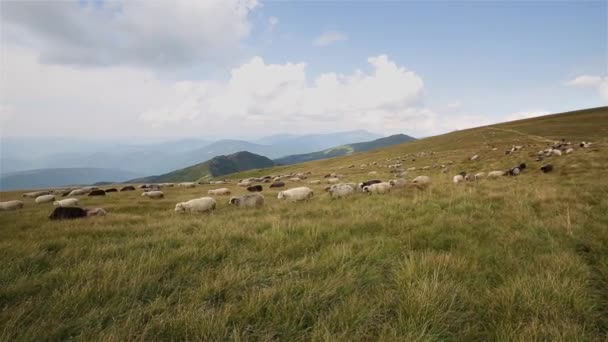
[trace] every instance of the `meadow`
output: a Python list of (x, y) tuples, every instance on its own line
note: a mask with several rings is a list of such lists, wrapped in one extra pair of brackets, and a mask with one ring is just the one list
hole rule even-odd
[[(357, 182), (372, 178), (391, 179), (387, 158), (404, 158), (405, 167), (418, 167), (406, 179), (425, 173), (434, 180), (429, 190), (398, 189), (384, 195), (360, 194), (334, 201), (323, 190), (324, 185), (313, 185), (315, 198), (301, 203), (286, 203), (276, 200), (277, 189), (265, 189), (266, 206), (260, 209), (241, 209), (228, 206), (228, 196), (218, 197), (218, 209), (210, 214), (177, 214), (173, 209), (177, 202), (203, 196), (216, 185), (203, 185), (192, 189), (166, 188), (164, 200), (141, 198), (140, 192), (112, 193), (103, 198), (81, 197), (83, 207), (104, 207), (108, 216), (59, 222), (47, 220), (52, 204), (35, 205), (29, 198), (23, 210), (0, 213), (0, 340), (224, 340), (345, 341), (374, 340), (397, 341), (527, 341), (531, 340), (572, 341), (606, 341), (608, 335), (608, 109), (602, 108), (575, 113), (545, 117), (450, 133), (384, 149), (354, 155), (227, 176), (233, 180), (251, 176), (311, 171), (308, 179), (288, 186), (308, 186), (307, 181), (334, 171), (344, 175), (343, 180)], [(574, 142), (593, 140), (593, 147), (546, 160), (556, 166), (553, 173), (543, 174), (533, 156), (548, 143), (563, 138)], [(502, 170), (526, 161), (528, 168), (519, 176), (453, 185), (450, 178), (462, 170), (470, 172)], [(421, 167), (443, 164), (454, 161), (446, 175), (437, 168), (421, 171)], [(21, 199), (21, 192), (0, 193), (1, 200)], [(521, 151), (506, 156), (504, 150), (516, 144), (525, 146)], [(247, 192), (232, 184), (233, 195)], [(478, 162), (468, 160), (474, 154), (480, 154)]]

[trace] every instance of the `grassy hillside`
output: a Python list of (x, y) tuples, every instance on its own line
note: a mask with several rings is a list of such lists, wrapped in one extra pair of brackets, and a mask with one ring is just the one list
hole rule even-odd
[[(345, 181), (369, 180), (368, 171), (378, 171), (374, 178), (390, 179), (391, 175), (385, 165), (402, 158), (406, 167), (431, 167), (427, 170), (409, 172), (408, 179), (423, 173), (433, 178), (433, 187), (424, 191), (406, 187), (384, 195), (359, 195), (335, 201), (314, 184), (315, 198), (303, 203), (281, 203), (276, 198), (277, 190), (265, 189), (265, 208), (244, 210), (228, 206), (228, 197), (218, 197), (218, 210), (208, 215), (177, 215), (173, 210), (175, 203), (205, 195), (210, 185), (191, 189), (167, 188), (164, 199), (155, 201), (142, 198), (138, 192), (111, 194), (104, 198), (82, 198), (83, 206), (107, 208), (108, 216), (65, 222), (49, 222), (50, 205), (34, 205), (30, 199), (22, 211), (0, 212), (0, 254), (4, 263), (0, 271), (0, 340), (223, 340), (434, 341), (441, 340), (492, 341), (496, 340), (601, 341), (608, 339), (608, 171), (608, 107), (465, 130), (365, 153), (295, 165), (242, 172), (229, 178), (310, 170), (310, 179), (321, 179), (326, 172), (339, 172)], [(556, 167), (553, 173), (542, 174), (532, 156), (550, 141), (563, 138), (573, 141), (593, 140), (593, 147), (547, 160)], [(451, 177), (462, 170), (473, 171), (504, 169), (524, 161), (530, 167), (519, 176), (454, 185)], [(513, 144), (524, 145), (523, 150), (506, 156), (503, 152)], [(0, 193), (1, 200), (20, 199), (21, 192)], [(447, 175), (432, 166), (453, 162)], [(230, 183), (234, 194), (246, 192)], [(468, 160), (474, 154), (480, 154), (478, 162)], [(289, 188), (308, 184), (290, 182)]]
[(286, 165), (330, 158), (347, 155), (358, 152), (362, 152), (389, 146), (395, 145), (406, 142), (415, 140), (416, 139), (403, 134), (398, 134), (387, 137), (378, 139), (372, 141), (343, 145), (321, 151), (304, 154), (292, 155), (276, 159), (275, 160), (276, 164)]
[(215, 157), (208, 161), (168, 173), (163, 175), (147, 177), (133, 180), (131, 182), (149, 183), (154, 182), (171, 182), (194, 181), (204, 178), (216, 177), (245, 170), (275, 166), (274, 162), (266, 157), (258, 155), (245, 151), (228, 155)]

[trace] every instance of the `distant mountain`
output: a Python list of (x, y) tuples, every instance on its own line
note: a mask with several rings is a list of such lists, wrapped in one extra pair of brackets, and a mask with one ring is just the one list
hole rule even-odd
[(163, 175), (146, 177), (130, 180), (129, 183), (148, 183), (171, 182), (196, 181), (200, 179), (222, 176), (223, 175), (252, 169), (265, 168), (275, 166), (274, 162), (268, 158), (247, 151), (243, 151), (228, 155), (217, 156), (205, 162), (174, 171)]
[(9, 190), (56, 187), (74, 185), (81, 185), (90, 184), (102, 181), (113, 182), (122, 182), (137, 176), (137, 174), (127, 171), (115, 169), (91, 168), (59, 168), (55, 169), (40, 169), (8, 173), (0, 176), (0, 190)]
[(358, 152), (368, 151), (378, 148), (390, 146), (416, 140), (415, 138), (402, 134), (398, 134), (383, 138), (382, 138), (367, 142), (356, 143), (338, 146), (321, 151), (304, 154), (293, 155), (275, 159), (275, 163), (282, 165), (286, 165), (299, 163), (347, 155)]
[(311, 152), (325, 149), (341, 145), (364, 141), (369, 141), (383, 137), (383, 136), (363, 130), (355, 130), (353, 131), (340, 132), (321, 134), (294, 135), (286, 134), (280, 134), (267, 137), (254, 141), (258, 144), (280, 146), (284, 147), (287, 154), (275, 156), (280, 157), (287, 155)]

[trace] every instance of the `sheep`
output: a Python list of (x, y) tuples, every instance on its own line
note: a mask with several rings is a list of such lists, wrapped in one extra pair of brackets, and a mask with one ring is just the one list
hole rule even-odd
[(543, 165), (540, 169), (543, 173), (547, 173), (552, 171), (554, 167), (553, 166), (552, 164), (545, 164), (547, 165)]
[(406, 170), (409, 171), (415, 171), (416, 169), (416, 167), (410, 167)]
[(431, 178), (427, 176), (421, 175), (422, 176), (418, 176), (412, 180), (411, 184), (419, 189), (424, 189), (430, 186), (431, 182)]
[(463, 182), (464, 182), (465, 178), (464, 179), (463, 175), (459, 174), (453, 177), (453, 183), (456, 184)]
[(10, 201), (0, 202), (0, 210), (12, 210), (19, 209), (23, 208), (24, 204), (22, 201), (16, 200), (12, 200)]
[(203, 197), (201, 198), (193, 199), (185, 202), (181, 202), (176, 204), (175, 208), (175, 212), (187, 212), (185, 211), (194, 212), (209, 212), (216, 209), (217, 202), (214, 198), (210, 197)]
[(120, 190), (120, 192), (129, 191), (135, 191), (135, 187), (131, 186), (124, 186), (126, 187), (122, 187)]
[(325, 181), (329, 184), (336, 184), (341, 180), (338, 178), (330, 178)]
[(348, 196), (354, 193), (355, 193), (355, 185), (353, 184), (346, 184), (342, 183), (340, 184), (335, 184), (331, 186), (329, 190), (328, 190), (332, 198), (340, 198)]
[(587, 148), (591, 146), (593, 144), (590, 142), (586, 142), (584, 141), (582, 142), (578, 145), (582, 148)]
[(321, 182), (321, 180), (312, 180), (308, 182), (309, 184), (313, 185), (320, 184)]
[(79, 204), (79, 200), (75, 198), (69, 198), (65, 199), (53, 202), (53, 205), (57, 207), (71, 207), (76, 206)]
[(264, 205), (264, 195), (257, 193), (253, 194), (250, 194), (238, 197), (233, 197), (228, 201), (229, 205), (235, 205), (238, 207), (260, 207)]
[(375, 180), (371, 180), (360, 183), (358, 185), (359, 188), (362, 189), (366, 186), (368, 186), (374, 184), (381, 183), (382, 181), (377, 179)]
[(286, 185), (284, 184), (286, 183), (278, 181), (280, 182), (275, 182), (270, 185), (270, 188), (274, 188), (283, 187)]
[(98, 190), (93, 190), (87, 195), (90, 196), (105, 196), (105, 191), (100, 189), (96, 189)]
[(147, 192), (144, 192), (140, 195), (143, 197), (148, 197), (153, 199), (157, 199), (164, 198), (164, 193), (161, 191), (151, 191)]
[(90, 190), (83, 188), (79, 188), (81, 189), (76, 189), (72, 191), (67, 195), (69, 196), (76, 196), (88, 194), (91, 190)]
[(503, 171), (492, 171), (487, 174), (487, 178), (497, 178), (505, 175), (505, 172)]
[(310, 188), (306, 187), (298, 187), (282, 191), (278, 193), (277, 199), (281, 200), (294, 201), (300, 201), (305, 200), (311, 198), (314, 194)]
[(371, 193), (382, 194), (390, 192), (390, 191), (392, 187), (390, 183), (388, 182), (380, 182), (382, 183), (377, 183), (366, 186), (363, 187), (363, 192), (367, 192), (371, 194)]
[(109, 188), (111, 189), (106, 189), (105, 192), (108, 193), (117, 192), (119, 191), (115, 188)]
[(35, 198), (43, 195), (47, 195), (51, 193), (50, 191), (36, 191), (34, 192), (30, 192), (23, 194), (22, 193), (22, 197), (31, 198)]
[(55, 196), (53, 195), (44, 195), (36, 197), (35, 202), (35, 203), (39, 204), (51, 202), (55, 200)]
[(476, 154), (469, 158), (470, 161), (475, 161), (479, 159), (479, 155)]
[(372, 175), (377, 175), (377, 171), (376, 171), (367, 172), (369, 173), (367, 174), (371, 176)]
[(288, 181), (297, 182), (301, 181), (301, 178), (299, 177), (291, 177), (293, 178), (289, 178)]
[(197, 186), (196, 182), (182, 182), (177, 184), (178, 187), (193, 188)]
[(562, 151), (557, 149), (552, 149), (551, 152), (551, 154), (556, 156), (560, 156), (562, 155)]
[(217, 195), (215, 196), (222, 195), (230, 195), (231, 193), (231, 191), (227, 188), (218, 188), (220, 189), (216, 189), (208, 190), (208, 195)]
[(390, 180), (389, 183), (393, 188), (402, 188), (406, 186), (407, 185), (407, 181), (404, 179), (400, 179), (402, 178), (398, 179)]
[(108, 213), (102, 208), (96, 208), (92, 209), (88, 209), (86, 215), (87, 217), (94, 216), (104, 216)]
[(247, 191), (252, 192), (259, 192), (263, 191), (263, 186), (261, 185), (252, 185), (254, 186), (247, 187)]
[(575, 150), (573, 148), (569, 148), (565, 151), (566, 154), (570, 154)]
[(482, 179), (485, 178), (486, 174), (485, 172), (479, 172), (474, 175), (474, 180), (477, 181)]

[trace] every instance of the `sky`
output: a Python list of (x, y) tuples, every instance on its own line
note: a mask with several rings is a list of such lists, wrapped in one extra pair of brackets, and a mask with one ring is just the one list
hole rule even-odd
[(381, 134), (405, 133), (418, 138), (486, 124), (572, 110), (608, 105), (608, 1), (431, 1), (266, 1), (258, 0), (148, 1), (82, 1), (0, 1), (0, 135), (5, 136), (45, 136), (136, 139), (197, 137), (204, 138), (255, 138), (279, 133), (308, 134), (364, 129)]

